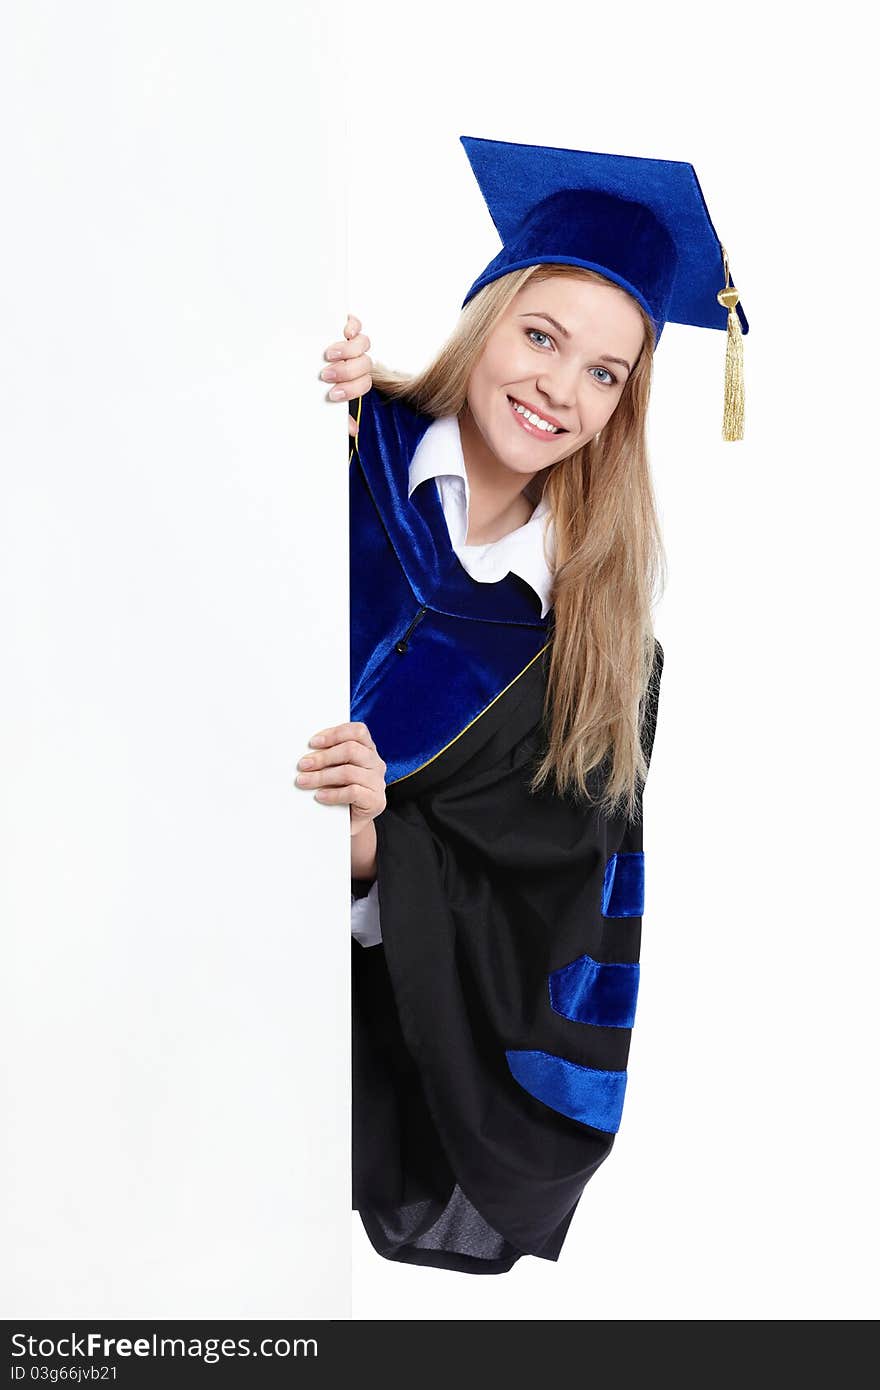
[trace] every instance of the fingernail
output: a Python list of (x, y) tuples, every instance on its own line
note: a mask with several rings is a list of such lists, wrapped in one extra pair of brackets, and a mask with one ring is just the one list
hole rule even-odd
[(345, 396), (345, 392), (344, 388), (337, 386), (330, 390), (329, 397), (332, 400), (342, 400)]
[(321, 801), (328, 799), (330, 794), (327, 790), (318, 790), (314, 795), (314, 799)]
[(342, 351), (339, 349), (331, 349), (326, 353), (327, 360), (332, 361), (340, 360), (342, 357)]
[(322, 369), (320, 375), (322, 379), (329, 382), (333, 382), (337, 381), (338, 377), (336, 370), (329, 368)]
[(303, 757), (299, 762), (298, 766), (303, 769), (308, 769), (314, 767), (315, 759), (312, 757)]
[(313, 746), (322, 746), (325, 741), (325, 736), (322, 734), (317, 734), (309, 739), (309, 744)]

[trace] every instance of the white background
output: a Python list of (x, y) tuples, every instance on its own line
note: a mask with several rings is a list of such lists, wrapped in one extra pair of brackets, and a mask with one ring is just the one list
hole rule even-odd
[[(350, 1308), (348, 813), (293, 787), (295, 764), (313, 731), (348, 718), (346, 409), (326, 405), (318, 374), (323, 344), (342, 334), (345, 210), (342, 113), (332, 96), (339, 41), (330, 13), (279, 3), (37, 3), (5, 6), (0, 28), (2, 164), (0, 352), (0, 648), (4, 673), (0, 693), (3, 1136), (2, 1316), (7, 1318), (348, 1317)], [(321, 564), (323, 512), (336, 517), (334, 563)]]
[(745, 344), (747, 398), (744, 442), (720, 441), (725, 334), (667, 325), (657, 354), (649, 439), (669, 561), (669, 582), (655, 621), (666, 656), (657, 740), (645, 802), (647, 886), (641, 991), (624, 1119), (612, 1154), (587, 1187), (558, 1263), (524, 1259), (508, 1274), (489, 1278), (391, 1264), (374, 1254), (355, 1217), (355, 1318), (811, 1319), (877, 1316), (874, 1282), (876, 1155), (876, 683), (876, 228), (873, 209), (874, 52), (852, 6), (792, 6), (445, 4), (434, 11), (385, 2), (349, 8), (345, 30), (351, 127), (350, 296), (383, 362), (413, 371), (425, 364), (453, 327), (463, 295), (500, 245), (457, 137), (476, 136), (692, 162), (752, 325)]

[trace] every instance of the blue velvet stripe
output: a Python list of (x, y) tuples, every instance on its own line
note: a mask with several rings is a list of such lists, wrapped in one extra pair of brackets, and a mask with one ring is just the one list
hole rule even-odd
[(602, 913), (607, 917), (631, 917), (642, 916), (644, 909), (644, 855), (642, 851), (625, 853), (616, 853), (609, 858), (606, 864), (603, 887)]
[(574, 1022), (608, 1027), (633, 1028), (639, 981), (639, 965), (635, 963), (601, 963), (586, 954), (549, 975), (550, 1005), (558, 1013)]
[(581, 1123), (606, 1132), (616, 1133), (620, 1125), (627, 1075), (625, 1071), (606, 1071), (583, 1066), (545, 1052), (527, 1050), (515, 1051), (507, 1050), (506, 1056), (511, 1073), (521, 1087), (547, 1106)]

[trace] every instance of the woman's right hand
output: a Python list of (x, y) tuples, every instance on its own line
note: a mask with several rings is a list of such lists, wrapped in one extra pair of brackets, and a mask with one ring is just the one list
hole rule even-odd
[[(349, 315), (344, 331), (344, 340), (332, 344), (325, 350), (324, 358), (330, 365), (322, 369), (319, 379), (332, 384), (327, 398), (336, 401), (356, 399), (366, 394), (372, 386), (372, 360), (366, 353), (371, 344), (369, 338), (361, 332), (361, 323), (355, 316)], [(357, 428), (355, 418), (349, 416), (349, 435), (355, 435)]]

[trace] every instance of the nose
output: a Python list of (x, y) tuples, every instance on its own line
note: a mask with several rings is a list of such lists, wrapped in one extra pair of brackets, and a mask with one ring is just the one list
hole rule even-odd
[(559, 361), (552, 369), (548, 368), (538, 377), (536, 383), (538, 391), (544, 396), (550, 406), (558, 410), (573, 409), (576, 401), (578, 369), (574, 364), (567, 366)]

